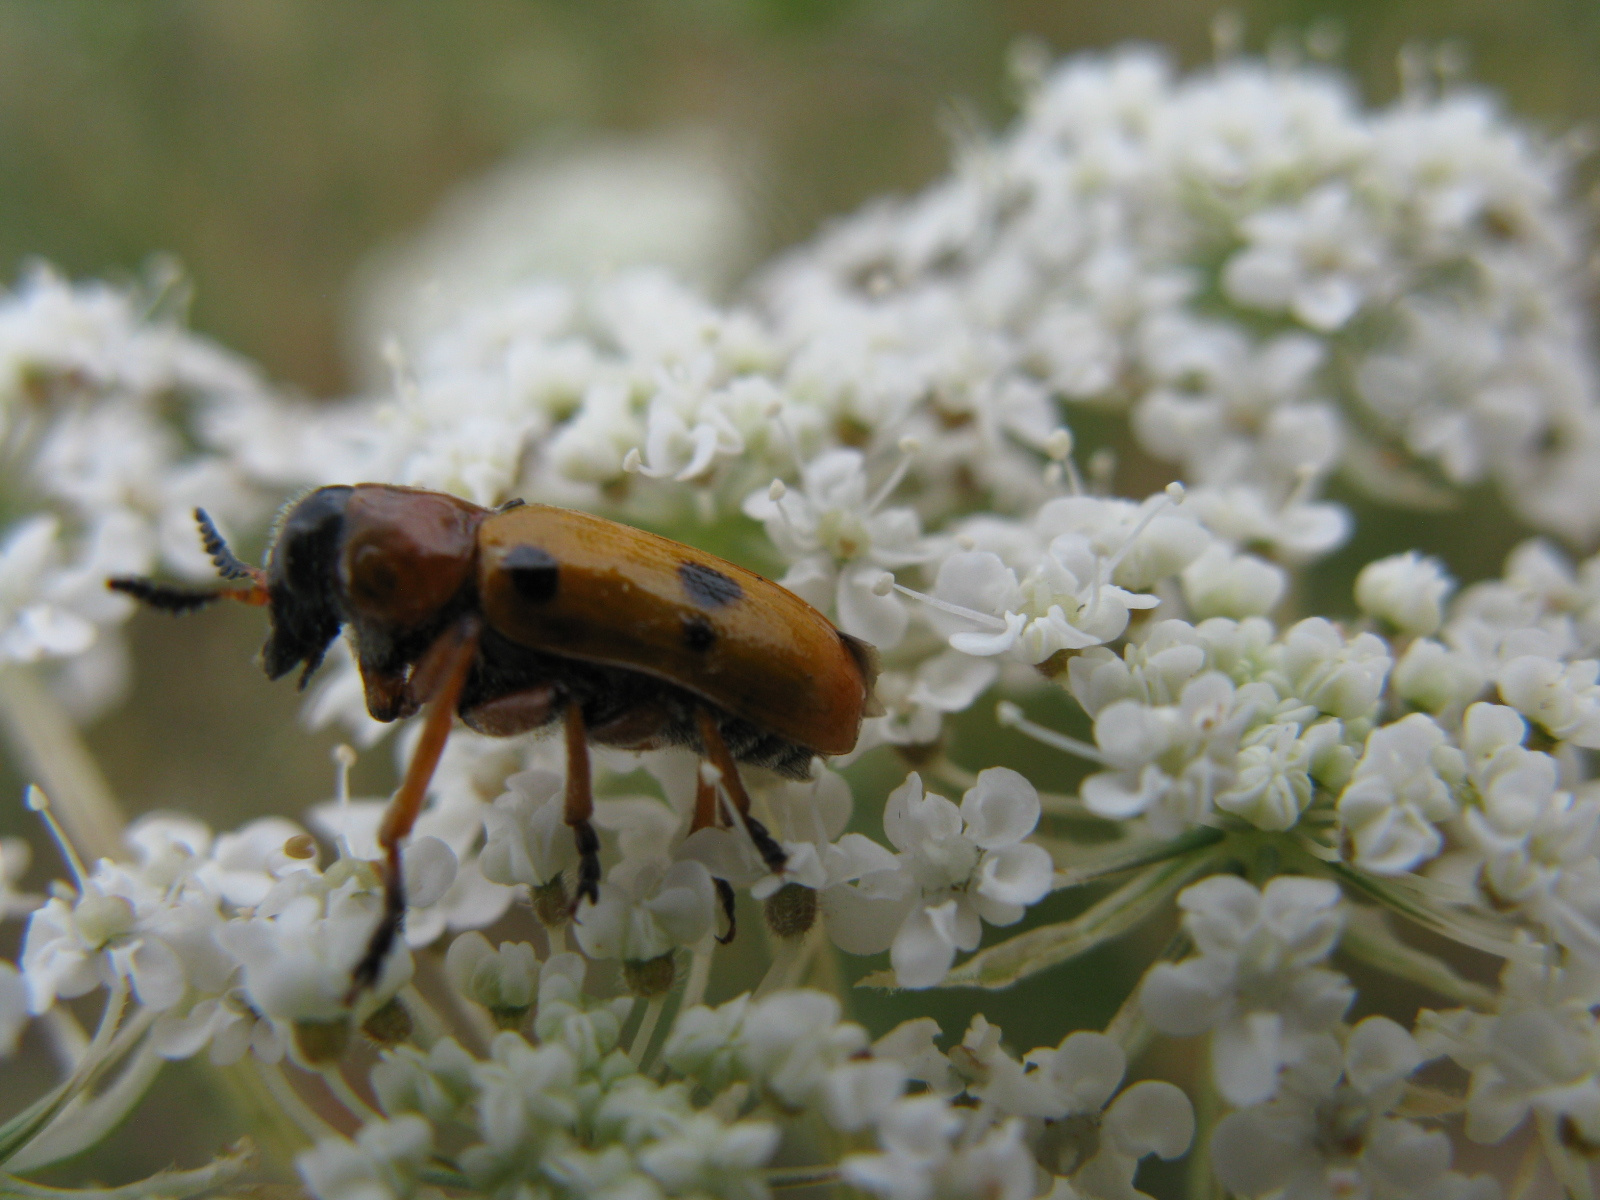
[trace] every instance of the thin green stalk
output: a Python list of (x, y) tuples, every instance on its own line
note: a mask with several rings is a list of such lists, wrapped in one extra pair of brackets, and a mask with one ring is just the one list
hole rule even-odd
[[(1159, 909), (1189, 881), (1210, 868), (1218, 859), (1216, 847), (1206, 847), (1179, 858), (1148, 868), (1072, 920), (1029, 930), (976, 954), (949, 973), (940, 986), (1000, 989), (1081, 955), (1129, 931)], [(895, 986), (892, 972), (878, 972), (861, 981), (857, 986)]]
[(384, 1120), (384, 1116), (369, 1104), (354, 1088), (344, 1076), (336, 1065), (318, 1072), (333, 1095), (359, 1123), (365, 1123)]
[(1404, 877), (1380, 878), (1363, 873), (1341, 863), (1324, 862), (1307, 853), (1306, 862), (1314, 870), (1331, 875), (1354, 892), (1368, 897), (1421, 926), (1457, 942), (1503, 959), (1524, 958), (1540, 953), (1531, 943), (1518, 943), (1512, 925), (1493, 922), (1474, 912), (1447, 907), (1426, 893), (1424, 881)]
[(646, 1056), (668, 998), (668, 994), (664, 993), (649, 999), (639, 1026), (635, 1034), (629, 1049), (629, 1056), (637, 1069), (645, 1070)]
[(106, 780), (84, 744), (77, 727), (65, 713), (49, 687), (26, 665), (0, 669), (0, 729), (26, 776), (39, 782), (50, 798), (72, 841), (90, 864), (103, 857), (117, 858), (125, 852), (123, 837), (127, 824)]
[(99, 1142), (117, 1126), (143, 1097), (165, 1063), (144, 1041), (122, 1072), (108, 1088), (80, 1106), (70, 1106), (6, 1164), (16, 1172), (32, 1172), (78, 1154)]
[(124, 976), (115, 977), (95, 1034), (77, 1068), (58, 1086), (0, 1127), (0, 1164), (7, 1163), (51, 1122), (91, 1082), (99, 1068), (101, 1059), (112, 1040), (129, 994), (129, 984)]
[(222, 1156), (203, 1167), (184, 1171), (174, 1170), (163, 1171), (138, 1182), (109, 1188), (54, 1188), (7, 1176), (0, 1176), (0, 1200), (144, 1200), (148, 1197), (163, 1200), (180, 1200), (212, 1190), (232, 1180), (252, 1165), (255, 1157), (254, 1148), (248, 1139), (243, 1139)]
[(1187, 1157), (1185, 1195), (1191, 1200), (1222, 1200), (1223, 1191), (1215, 1173), (1210, 1152), (1210, 1138), (1220, 1115), (1220, 1100), (1208, 1068), (1202, 1065), (1201, 1077), (1194, 1089), (1195, 1127), (1194, 1139)]
[(688, 976), (678, 1012), (682, 1012), (703, 1003), (708, 984), (716, 943), (712, 934), (707, 934), (692, 950)]
[(1402, 942), (1388, 924), (1383, 909), (1352, 905), (1339, 945), (1340, 952), (1396, 977), (1418, 985), (1448, 999), (1472, 1008), (1487, 1010), (1494, 1006), (1495, 993), (1492, 989), (1464, 978), (1447, 963), (1433, 955)]
[(259, 1077), (280, 1108), (313, 1144), (325, 1138), (337, 1138), (343, 1135), (310, 1107), (284, 1073), (282, 1064), (268, 1064), (253, 1058)]
[[(1171, 840), (1130, 839), (1131, 843), (1116, 843), (1103, 849), (1103, 853), (1087, 855), (1087, 860), (1062, 866), (1054, 881), (1054, 888), (1061, 889), (1080, 886), (1118, 874), (1161, 863), (1219, 843), (1227, 836), (1222, 830), (1201, 825)], [(1056, 839), (1036, 839), (1048, 849)]]
[(771, 1169), (767, 1173), (767, 1182), (769, 1187), (776, 1189), (831, 1185), (840, 1182), (839, 1167), (830, 1165), (821, 1165), (812, 1167)]

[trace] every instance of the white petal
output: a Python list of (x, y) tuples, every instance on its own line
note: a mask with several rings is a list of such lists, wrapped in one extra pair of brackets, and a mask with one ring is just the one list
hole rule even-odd
[(449, 889), (455, 878), (458, 866), (454, 851), (442, 839), (431, 836), (423, 836), (412, 839), (404, 848), (402, 861), (407, 903), (412, 907), (425, 908), (437, 903)]
[(977, 890), (984, 896), (1005, 904), (1026, 906), (1036, 903), (1050, 892), (1053, 873), (1053, 860), (1046, 850), (1030, 842), (986, 852), (979, 866)]
[[(1016, 643), (1028, 621), (1023, 614), (1007, 612), (1004, 618), (1006, 625), (1005, 630), (991, 633), (963, 632), (951, 634), (948, 641), (952, 648), (963, 653), (980, 656), (1000, 654), (1010, 650)], [(1095, 644), (1092, 639), (1084, 644)]]
[(882, 649), (891, 649), (901, 641), (909, 624), (910, 614), (902, 597), (895, 592), (880, 596), (871, 590), (882, 575), (882, 568), (870, 563), (853, 565), (840, 574), (838, 581), (836, 602), (839, 629)]
[(1164, 1160), (1181, 1156), (1188, 1148), (1194, 1136), (1195, 1120), (1192, 1106), (1187, 1096), (1176, 1086), (1166, 1081), (1146, 1080), (1134, 1084), (1122, 1092), (1107, 1112), (1104, 1121), (1104, 1135), (1130, 1156), (1139, 1157), (1152, 1152)]
[(820, 896), (820, 902), (828, 923), (828, 932), (834, 943), (847, 953), (861, 955), (875, 954), (890, 948), (915, 899), (909, 892), (893, 897), (875, 897), (848, 883), (826, 889)]
[(895, 936), (891, 948), (891, 960), (899, 986), (909, 988), (931, 987), (941, 981), (947, 973), (954, 959), (956, 947), (951, 941), (940, 935), (927, 908), (919, 904), (908, 914)]
[(999, 666), (987, 658), (978, 658), (952, 650), (947, 650), (923, 663), (918, 669), (908, 699), (909, 703), (925, 705), (946, 713), (963, 711), (993, 683), (998, 674)]
[(979, 846), (987, 850), (1016, 844), (1033, 832), (1039, 820), (1041, 807), (1037, 791), (1027, 779), (1016, 771), (1001, 767), (993, 767), (980, 772), (973, 786), (965, 793), (960, 808), (966, 827), (966, 834)]
[(1069, 1035), (1052, 1054), (1046, 1069), (1052, 1085), (1066, 1106), (1069, 1113), (1095, 1113), (1104, 1107), (1121, 1082), (1126, 1070), (1126, 1056), (1120, 1045), (1112, 1038), (1096, 1032), (1081, 1031)]
[(1299, 1168), (1316, 1154), (1308, 1129), (1291, 1119), (1275, 1105), (1265, 1105), (1226, 1115), (1218, 1124), (1211, 1139), (1212, 1160), (1217, 1175), (1225, 1187), (1241, 1196), (1254, 1197), (1261, 1196), (1289, 1182)]
[(1346, 1074), (1352, 1085), (1365, 1092), (1370, 1092), (1410, 1075), (1423, 1061), (1422, 1053), (1412, 1035), (1396, 1022), (1380, 1016), (1374, 1016), (1361, 1021), (1351, 1032), (1346, 1047)]
[[(174, 951), (161, 940), (154, 938), (141, 938), (135, 942), (126, 960), (135, 993), (142, 1004), (155, 1011), (161, 1011), (177, 1003), (182, 997), (187, 984), (182, 962)], [(113, 952), (114, 960), (119, 956)]]
[(1214, 1033), (1212, 1044), (1213, 1075), (1219, 1091), (1231, 1104), (1241, 1107), (1269, 1099), (1277, 1091), (1279, 1070), (1284, 1060), (1282, 1016), (1275, 1012), (1253, 1012), (1223, 1023)]
[(1141, 987), (1141, 1003), (1146, 1015), (1157, 1029), (1173, 1036), (1190, 1036), (1212, 1028), (1223, 1016), (1231, 999), (1233, 978), (1220, 964), (1207, 956), (1180, 963), (1157, 963), (1151, 968)]

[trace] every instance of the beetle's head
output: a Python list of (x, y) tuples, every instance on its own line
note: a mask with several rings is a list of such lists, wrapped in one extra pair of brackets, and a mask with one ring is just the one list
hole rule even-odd
[(272, 540), (265, 576), (272, 630), (262, 650), (262, 665), (269, 678), (278, 679), (302, 663), (301, 687), (318, 667), (344, 621), (338, 598), (338, 570), (346, 507), (353, 489), (348, 486), (330, 486), (316, 489), (285, 510)]

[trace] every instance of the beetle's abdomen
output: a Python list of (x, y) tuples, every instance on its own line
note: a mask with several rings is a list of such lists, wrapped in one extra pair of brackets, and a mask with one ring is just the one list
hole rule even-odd
[(792, 593), (754, 573), (685, 545), (584, 513), (531, 504), (491, 516), (479, 528), (479, 594), (488, 625), (519, 644), (556, 655), (628, 668), (671, 682), (761, 728), (827, 756), (847, 753), (856, 742), (869, 688), (859, 665), (829, 620)]

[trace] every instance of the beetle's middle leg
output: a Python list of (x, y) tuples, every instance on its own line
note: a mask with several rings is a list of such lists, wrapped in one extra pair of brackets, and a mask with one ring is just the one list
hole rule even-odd
[(471, 616), (449, 627), (427, 651), (414, 673), (428, 706), (422, 733), (401, 784), (383, 816), (376, 838), (384, 854), (384, 911), (365, 952), (352, 973), (352, 985), (345, 1002), (352, 1004), (361, 991), (375, 983), (404, 919), (406, 905), (400, 849), (403, 841), (413, 828), (447, 740), (457, 705), (478, 651), (482, 622)]
[(573, 905), (574, 911), (586, 896), (593, 905), (599, 902), (598, 886), (603, 872), (599, 857), (600, 841), (592, 824), (593, 806), (591, 768), (586, 727), (580, 704), (574, 699), (568, 703), (564, 719), (567, 767), (564, 820), (573, 830), (579, 857), (577, 885)]
[(720, 780), (744, 824), (754, 845), (768, 869), (776, 875), (786, 867), (787, 855), (761, 822), (750, 814), (750, 799), (740, 777), (736, 763), (722, 736), (714, 715), (708, 708), (700, 707), (696, 710), (697, 725), (705, 757), (720, 774)]

